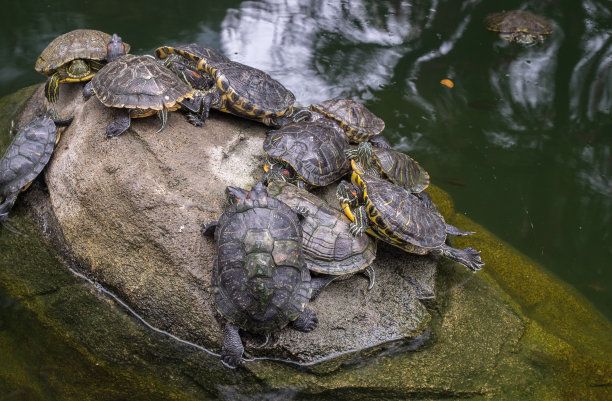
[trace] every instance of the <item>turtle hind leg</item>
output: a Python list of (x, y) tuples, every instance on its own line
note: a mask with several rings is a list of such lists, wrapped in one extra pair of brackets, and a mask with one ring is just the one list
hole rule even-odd
[(204, 235), (209, 236), (213, 236), (216, 230), (218, 223), (217, 221), (212, 221), (202, 225), (201, 229), (201, 233)]
[(163, 107), (161, 111), (159, 112), (159, 116), (162, 122), (162, 124), (160, 128), (156, 133), (161, 133), (159, 132), (163, 131), (167, 124), (168, 116), (168, 111), (166, 107)]
[(365, 275), (366, 275), (369, 280), (368, 290), (370, 290), (373, 288), (375, 281), (375, 271), (373, 265), (370, 265), (365, 269), (361, 272)]
[(310, 300), (312, 301), (316, 299), (320, 294), (323, 289), (330, 283), (334, 280), (340, 276), (329, 275), (325, 274), (311, 279), (311, 283), (312, 291)]
[(128, 110), (124, 109), (119, 109), (116, 116), (115, 120), (108, 125), (106, 131), (106, 136), (107, 138), (119, 136), (130, 128), (131, 118)]
[(305, 332), (309, 332), (316, 328), (318, 324), (318, 319), (315, 312), (307, 308), (305, 308), (292, 323), (293, 328), (299, 331)]
[(474, 271), (480, 270), (484, 264), (480, 257), (480, 252), (470, 247), (462, 249), (453, 248), (445, 244), (433, 251), (432, 253), (439, 254), (459, 263), (460, 263)]
[(457, 236), (465, 236), (474, 234), (476, 232), (467, 232), (447, 223), (445, 223), (446, 227), (446, 233), (450, 235)]
[(241, 362), (241, 358), (244, 351), (244, 347), (241, 340), (238, 327), (230, 322), (225, 324), (223, 331), (223, 343), (221, 355), (222, 361), (231, 368), (236, 368)]

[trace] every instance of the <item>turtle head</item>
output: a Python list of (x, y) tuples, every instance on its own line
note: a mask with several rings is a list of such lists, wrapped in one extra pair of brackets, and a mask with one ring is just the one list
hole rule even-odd
[(126, 49), (124, 44), (121, 38), (117, 34), (113, 34), (107, 46), (107, 61), (110, 62), (114, 61), (126, 54)]
[(262, 181), (259, 181), (258, 183), (254, 185), (250, 191), (248, 193), (246, 199), (257, 200), (263, 199), (267, 197), (268, 196), (267, 192), (266, 187)]

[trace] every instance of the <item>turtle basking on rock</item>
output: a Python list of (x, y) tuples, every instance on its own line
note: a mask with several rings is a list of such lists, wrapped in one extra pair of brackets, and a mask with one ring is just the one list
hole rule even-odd
[(218, 253), (213, 266), (212, 279), (215, 306), (226, 321), (223, 332), (222, 360), (231, 367), (235, 367), (240, 363), (244, 348), (239, 334), (240, 329), (256, 334), (268, 334), (290, 325), (295, 329), (306, 332), (313, 330), (318, 322), (315, 312), (305, 307), (311, 298), (313, 290), (310, 273), (305, 264), (302, 249), (302, 231), (297, 213), (279, 200), (268, 194), (263, 183), (259, 182), (249, 191), (228, 187), (227, 192), (234, 197), (230, 205), (217, 221), (210, 222), (201, 227), (204, 235), (214, 235)]
[(54, 120), (49, 116), (35, 117), (26, 125), (19, 130), (0, 161), (0, 214), (0, 224), (8, 219), (8, 214), (15, 202), (19, 193), (28, 188), (31, 183), (41, 172), (49, 161), (56, 144), (59, 140), (60, 134), (60, 127), (69, 125), (72, 120)]
[[(83, 82), (91, 80), (95, 74), (99, 70), (106, 64), (107, 52), (107, 45), (112, 36), (100, 31), (88, 29), (78, 29), (59, 36), (52, 41), (42, 52), (38, 57), (35, 66), (36, 71), (48, 76), (45, 88), (45, 96), (52, 105), (56, 103), (59, 91), (59, 84), (66, 82)], [(125, 42), (125, 52), (129, 51), (130, 46)]]
[(117, 109), (117, 114), (115, 120), (109, 124), (106, 130), (106, 137), (112, 137), (120, 135), (130, 127), (131, 119), (158, 114), (162, 122), (161, 128), (156, 132), (161, 132), (167, 124), (168, 112), (178, 109), (181, 105), (192, 108), (192, 103), (186, 101), (192, 98), (195, 90), (165, 67), (152, 56), (137, 56), (126, 54), (124, 45), (120, 37), (114, 34), (108, 45), (108, 64), (102, 68), (86, 86), (83, 91), (83, 98), (88, 99), (93, 93), (105, 106)]

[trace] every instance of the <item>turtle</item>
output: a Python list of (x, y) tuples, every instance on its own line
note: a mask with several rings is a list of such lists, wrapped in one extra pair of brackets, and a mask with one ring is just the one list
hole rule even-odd
[(60, 127), (68, 126), (72, 120), (53, 120), (50, 112), (46, 115), (33, 118), (25, 126), (18, 130), (0, 162), (0, 207), (0, 223), (7, 221), (9, 213), (21, 191), (27, 189), (31, 183), (42, 171), (49, 161), (55, 146), (59, 139), (61, 132)]
[(115, 120), (108, 125), (106, 132), (106, 137), (112, 137), (120, 135), (130, 127), (131, 118), (144, 117), (157, 113), (163, 123), (157, 133), (164, 129), (167, 123), (168, 111), (177, 110), (180, 106), (193, 107), (186, 101), (194, 97), (194, 90), (152, 56), (138, 56), (126, 54), (121, 38), (114, 34), (109, 42), (108, 49), (108, 64), (102, 68), (86, 86), (83, 91), (83, 97), (87, 100), (93, 93), (107, 107), (116, 108), (118, 112)]
[(214, 263), (211, 282), (216, 309), (226, 321), (223, 330), (224, 336), (221, 356), (224, 363), (231, 367), (239, 366), (244, 349), (240, 337), (239, 329), (256, 334), (268, 334), (290, 325), (295, 329), (306, 332), (313, 330), (318, 324), (316, 313), (306, 307), (312, 294), (310, 273), (306, 267), (302, 251), (302, 234), (298, 214), (278, 199), (268, 194), (263, 182), (259, 182), (249, 191), (228, 187), (227, 191), (236, 197), (218, 220), (204, 224), (201, 231), (205, 235), (214, 236), (218, 253)]
[(326, 117), (337, 124), (338, 129), (341, 129), (351, 143), (358, 143), (368, 141), (377, 147), (390, 148), (389, 142), (380, 134), (384, 129), (385, 125), (384, 121), (375, 115), (360, 102), (350, 99), (330, 99), (317, 104), (311, 104), (309, 107), (311, 111), (311, 119), (315, 120), (324, 117)]
[(203, 109), (201, 109), (202, 103), (207, 91), (211, 91), (217, 82), (208, 74), (198, 70), (198, 63), (203, 59), (216, 63), (230, 62), (231, 60), (214, 48), (208, 47), (194, 43), (176, 46), (162, 46), (156, 49), (154, 53), (155, 57), (162, 60), (165, 66), (171, 70), (183, 80), (196, 90), (196, 97), (194, 105), (201, 113), (189, 113), (188, 118), (189, 122), (196, 126), (202, 125), (207, 116), (202, 118)]
[(279, 169), (284, 173), (283, 177), (301, 187), (308, 188), (315, 186), (325, 186), (339, 179), (350, 172), (350, 162), (345, 153), (349, 146), (346, 136), (338, 133), (332, 125), (324, 121), (300, 121), (289, 123), (280, 129), (268, 131), (262, 147), (267, 155), (264, 169), (269, 175)]
[(208, 116), (209, 109), (212, 108), (241, 117), (251, 119), (273, 127), (280, 127), (292, 121), (295, 98), (294, 94), (267, 73), (253, 67), (234, 61), (219, 61), (218, 57), (203, 57), (198, 61), (197, 69), (207, 74), (217, 83), (210, 89), (201, 93), (202, 99), (199, 117), (203, 123)]
[(357, 236), (366, 231), (373, 236), (410, 253), (440, 255), (462, 264), (473, 271), (480, 270), (483, 265), (479, 252), (471, 247), (460, 249), (453, 248), (445, 243), (447, 235), (470, 235), (472, 232), (466, 232), (446, 223), (441, 215), (434, 209), (423, 202), (421, 198), (401, 187), (395, 185), (385, 180), (367, 175), (354, 170), (351, 176), (351, 183), (342, 180), (337, 189), (337, 196), (346, 214), (353, 222), (351, 226), (351, 233)]
[(369, 236), (352, 236), (349, 229), (351, 222), (342, 212), (334, 208), (319, 197), (290, 183), (280, 180), (270, 180), (267, 187), (268, 193), (294, 209), (306, 210), (306, 214), (301, 223), (303, 239), (303, 252), (307, 268), (312, 272), (332, 276), (331, 279), (341, 276), (348, 276), (361, 271), (370, 278), (369, 290), (373, 287), (375, 277), (374, 268), (372, 264), (376, 256), (376, 241)]
[(487, 29), (498, 33), (502, 39), (527, 45), (544, 41), (544, 36), (553, 33), (553, 24), (549, 19), (523, 10), (514, 10), (510, 11), (494, 13), (487, 16), (484, 21)]
[[(91, 80), (96, 72), (106, 64), (107, 50), (107, 44), (112, 36), (108, 34), (97, 30), (87, 29), (78, 29), (58, 36), (46, 47), (38, 57), (34, 67), (36, 71), (48, 77), (45, 87), (45, 95), (49, 103), (53, 104), (57, 102), (59, 84), (66, 82), (83, 82)], [(125, 43), (127, 53), (130, 48), (129, 44)]]
[(413, 193), (419, 193), (426, 189), (429, 184), (430, 177), (426, 170), (416, 161), (406, 154), (392, 149), (374, 147), (370, 142), (361, 142), (358, 147), (346, 150), (347, 157), (351, 160), (351, 167), (376, 177), (388, 180), (394, 184), (402, 187)]

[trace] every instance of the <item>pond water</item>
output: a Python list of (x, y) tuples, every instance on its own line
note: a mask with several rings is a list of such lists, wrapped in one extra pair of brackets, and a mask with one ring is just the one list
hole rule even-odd
[[(361, 100), (387, 124), (384, 134), (396, 149), (409, 153), (429, 171), (433, 183), (450, 193), (459, 212), (482, 225), (577, 289), (607, 317), (612, 317), (612, 116), (612, 2), (603, 0), (561, 1), (465, 1), (437, 0), (410, 2), (396, 0), (310, 1), (285, 0), (176, 2), (59, 0), (46, 4), (35, 0), (3, 3), (4, 21), (0, 28), (0, 97), (45, 79), (32, 69), (37, 56), (54, 37), (76, 28), (92, 28), (121, 35), (135, 54), (151, 53), (158, 45), (197, 42), (219, 48), (230, 58), (265, 70), (293, 91), (302, 106), (337, 96)], [(527, 47), (507, 43), (485, 29), (482, 21), (488, 13), (519, 8), (542, 14), (554, 21), (554, 33), (542, 43)], [(454, 81), (452, 89), (439, 84), (444, 77)], [(1, 132), (2, 143), (7, 143), (7, 132)]]

